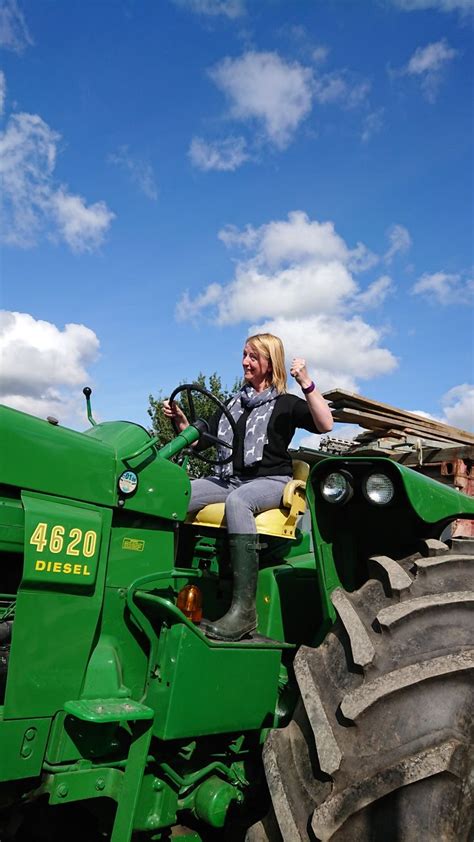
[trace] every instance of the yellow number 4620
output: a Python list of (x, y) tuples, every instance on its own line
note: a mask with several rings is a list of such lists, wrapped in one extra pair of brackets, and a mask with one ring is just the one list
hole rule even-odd
[(95, 553), (97, 542), (97, 533), (93, 530), (89, 530), (84, 533), (82, 529), (76, 528), (71, 528), (67, 534), (65, 527), (59, 524), (52, 526), (48, 536), (48, 523), (40, 522), (36, 526), (30, 539), (30, 544), (36, 546), (38, 552), (42, 553), (47, 546), (49, 551), (54, 554), (62, 552), (65, 546), (66, 555), (73, 556), (83, 556), (90, 559)]

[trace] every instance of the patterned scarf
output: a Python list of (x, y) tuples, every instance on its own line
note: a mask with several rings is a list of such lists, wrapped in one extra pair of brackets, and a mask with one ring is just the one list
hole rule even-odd
[[(279, 393), (273, 385), (258, 394), (251, 385), (246, 384), (231, 400), (227, 407), (236, 423), (246, 408), (251, 410), (246, 422), (244, 444), (244, 467), (249, 467), (262, 459), (263, 449), (268, 440), (267, 433), (267, 427)], [(231, 445), (234, 437), (230, 424), (223, 413), (219, 419), (217, 437)], [(226, 464), (216, 466), (215, 472), (222, 480), (233, 474), (233, 465), (232, 461)], [(230, 455), (226, 447), (217, 447), (218, 458), (224, 459)]]

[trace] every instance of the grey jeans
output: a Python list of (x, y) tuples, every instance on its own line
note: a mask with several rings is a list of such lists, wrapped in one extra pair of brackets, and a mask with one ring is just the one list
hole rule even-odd
[(270, 509), (279, 507), (285, 485), (292, 478), (289, 476), (270, 476), (247, 480), (236, 477), (230, 477), (227, 481), (214, 477), (198, 479), (191, 482), (191, 496), (188, 513), (193, 514), (206, 505), (212, 503), (225, 502), (225, 510), (228, 532), (234, 534), (247, 534), (256, 533), (255, 515), (259, 513)]

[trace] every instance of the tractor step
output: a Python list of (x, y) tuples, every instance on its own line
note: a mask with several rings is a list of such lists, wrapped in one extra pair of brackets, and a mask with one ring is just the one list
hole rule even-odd
[(133, 700), (129, 699), (120, 700), (107, 698), (109, 699), (76, 700), (68, 701), (64, 704), (64, 708), (67, 713), (81, 720), (98, 723), (121, 722), (153, 719), (154, 713), (152, 709)]

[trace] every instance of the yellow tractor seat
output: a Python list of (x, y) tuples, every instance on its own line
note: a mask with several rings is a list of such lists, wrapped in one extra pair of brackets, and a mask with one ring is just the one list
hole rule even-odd
[[(309, 473), (309, 466), (306, 462), (299, 460), (293, 460), (293, 478), (285, 486), (280, 507), (263, 512), (257, 515), (255, 519), (257, 529), (257, 533), (273, 536), (294, 539), (298, 519), (306, 509), (306, 483)], [(186, 522), (194, 525), (203, 527), (226, 528), (225, 503), (213, 503), (205, 506), (193, 515), (189, 516)]]

